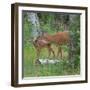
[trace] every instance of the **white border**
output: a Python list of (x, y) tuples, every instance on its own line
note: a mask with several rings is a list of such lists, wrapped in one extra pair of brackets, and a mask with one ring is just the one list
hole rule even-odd
[[(64, 9), (47, 8), (35, 7), (25, 7), (19, 6), (18, 10), (18, 14), (19, 18), (18, 21), (19, 25), (18, 30), (19, 41), (18, 39), (18, 47), (19, 51), (18, 56), (18, 68), (19, 66), (18, 71), (18, 83), (21, 84), (28, 84), (32, 83), (30, 84), (34, 83), (32, 84), (36, 83), (40, 83), (55, 82), (59, 82), (72, 81), (76, 81), (85, 80), (85, 11), (83, 10)], [(31, 77), (22, 79), (22, 10), (26, 10), (39, 11), (45, 11), (56, 12), (60, 12), (75, 13), (81, 13), (80, 22), (81, 22), (80, 25), (81, 23), (80, 27), (80, 31), (81, 35), (80, 39), (81, 43), (80, 45), (81, 49), (80, 54), (81, 52), (80, 61), (80, 67), (81, 71), (80, 75), (76, 75), (60, 76), (56, 76), (50, 77), (52, 76), (44, 77)]]

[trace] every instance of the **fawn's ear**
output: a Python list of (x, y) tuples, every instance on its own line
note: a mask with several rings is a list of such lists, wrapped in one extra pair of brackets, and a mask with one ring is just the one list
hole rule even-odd
[(37, 40), (37, 37), (33, 37), (33, 42)]
[(34, 42), (38, 39), (35, 37), (30, 37), (28, 41), (30, 42)]

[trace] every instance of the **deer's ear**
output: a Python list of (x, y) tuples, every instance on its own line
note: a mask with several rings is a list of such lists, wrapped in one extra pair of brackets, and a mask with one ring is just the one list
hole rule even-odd
[(34, 36), (33, 41), (36, 41), (38, 39), (35, 37)]

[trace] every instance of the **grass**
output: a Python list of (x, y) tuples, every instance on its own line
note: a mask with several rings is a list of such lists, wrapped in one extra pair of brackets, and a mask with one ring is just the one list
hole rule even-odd
[[(59, 56), (58, 60), (59, 58), (60, 62), (56, 64), (49, 64), (43, 65), (39, 64), (35, 65), (34, 63), (36, 59), (36, 53), (35, 49), (32, 44), (28, 43), (27, 44), (23, 44), (25, 45), (24, 48), (24, 72), (23, 73), (24, 77), (28, 77), (43, 76), (56, 76), (71, 75), (75, 75), (80, 73), (80, 68), (79, 67), (75, 68), (72, 68), (68, 65), (67, 60), (68, 62), (67, 57), (68, 55), (67, 50), (68, 50), (66, 46), (63, 46), (64, 52), (64, 59), (62, 60)], [(45, 49), (42, 49), (40, 56), (40, 58), (47, 58), (48, 54), (48, 53), (47, 49), (43, 48)], [(56, 55), (57, 52), (57, 47), (53, 45), (53, 48), (55, 52)], [(49, 57), (53, 59), (52, 55)]]
[[(23, 50), (24, 51), (23, 54), (23, 70), (24, 68), (23, 73), (24, 77), (28, 77), (41, 76), (55, 76), (72, 75), (79, 74), (80, 72), (80, 55), (77, 51), (76, 53), (77, 57), (76, 55), (75, 58), (73, 58), (75, 62), (74, 61), (75, 66), (74, 68), (69, 65), (69, 63), (67, 63), (68, 59), (67, 57), (68, 55), (68, 48), (65, 46), (62, 47), (64, 51), (63, 55), (64, 55), (63, 61), (60, 57), (57, 57), (53, 58), (52, 55), (48, 58), (55, 59), (61, 60), (60, 61), (60, 63), (51, 65), (52, 64), (42, 65), (35, 65), (34, 63), (36, 59), (36, 53), (35, 49), (31, 43), (27, 42), (27, 40), (29, 40), (33, 35), (32, 36), (33, 28), (32, 24), (28, 19), (28, 17), (26, 13), (23, 13), (24, 17), (23, 18), (23, 26), (24, 42), (25, 40)], [(43, 30), (49, 33), (49, 34), (53, 34), (57, 32), (56, 30), (60, 31), (64, 31), (64, 28), (58, 27), (58, 25), (56, 21), (60, 21), (56, 19), (58, 19), (59, 19), (57, 14), (52, 15), (50, 14), (41, 13), (40, 11), (39, 15), (38, 12), (37, 15), (39, 16), (40, 22), (39, 20), (41, 30)], [(80, 36), (79, 37), (80, 33), (79, 31), (78, 33), (76, 32), (80, 30), (80, 15), (77, 17), (76, 17), (75, 21), (69, 25), (69, 29), (71, 33), (72, 32), (74, 39), (73, 41), (75, 42), (79, 42), (80, 44), (79, 40)], [(48, 54), (48, 53), (47, 49), (44, 49), (41, 51), (40, 58), (47, 58)], [(53, 46), (53, 48), (55, 52), (56, 55), (57, 52), (57, 47)], [(75, 47), (76, 51), (80, 50), (78, 49), (80, 46), (79, 44), (76, 46)], [(62, 19), (64, 19), (63, 17)], [(56, 17), (57, 15), (57, 18)]]

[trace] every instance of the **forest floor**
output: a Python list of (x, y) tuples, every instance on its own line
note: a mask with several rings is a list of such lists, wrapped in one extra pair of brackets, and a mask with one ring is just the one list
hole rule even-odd
[[(35, 65), (34, 63), (36, 59), (36, 53), (35, 49), (32, 44), (26, 44), (28, 45), (24, 46), (24, 53), (23, 68), (24, 66), (23, 72), (23, 76), (26, 77), (30, 77), (45, 76), (56, 76), (71, 75), (76, 75), (80, 74), (80, 67), (76, 68), (71, 68), (67, 62), (68, 62), (68, 58), (67, 60), (68, 54), (68, 50), (66, 46), (63, 47), (64, 51), (63, 55), (64, 55), (63, 59), (61, 59), (59, 55), (59, 57), (53, 57), (53, 55), (50, 56), (49, 59), (57, 59), (61, 61), (56, 64), (46, 64), (40, 65), (42, 64)], [(47, 49), (43, 48), (45, 49), (42, 49), (40, 56), (41, 59), (43, 59), (47, 58), (48, 54), (48, 53)], [(53, 46), (53, 48), (55, 52), (56, 55), (57, 52), (57, 47), (55, 46)]]

